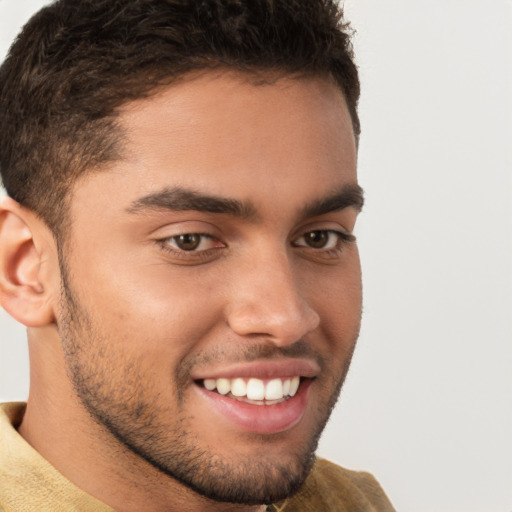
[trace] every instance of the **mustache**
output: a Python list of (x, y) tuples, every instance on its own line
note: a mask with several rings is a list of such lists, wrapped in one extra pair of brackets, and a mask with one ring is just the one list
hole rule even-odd
[(299, 340), (299, 341), (291, 345), (283, 347), (279, 347), (272, 344), (258, 345), (253, 345), (245, 347), (242, 362), (248, 362), (256, 360), (265, 359), (269, 360), (283, 358), (294, 358), (305, 357), (317, 360), (320, 356), (317, 352), (312, 349), (310, 345), (303, 340)]

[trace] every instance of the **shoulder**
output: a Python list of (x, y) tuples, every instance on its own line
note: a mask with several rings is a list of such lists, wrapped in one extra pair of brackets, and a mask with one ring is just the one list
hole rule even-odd
[(377, 481), (370, 473), (351, 471), (323, 459), (317, 459), (311, 473), (298, 493), (287, 501), (281, 509), (285, 512), (390, 512), (394, 512), (394, 508)]

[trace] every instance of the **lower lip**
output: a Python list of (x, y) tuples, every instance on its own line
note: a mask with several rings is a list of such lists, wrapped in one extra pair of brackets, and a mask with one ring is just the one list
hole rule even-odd
[(218, 413), (243, 430), (254, 433), (263, 434), (273, 434), (289, 430), (300, 422), (304, 414), (308, 399), (308, 393), (311, 383), (310, 378), (302, 381), (295, 396), (281, 403), (269, 405), (254, 405), (224, 396), (199, 386), (196, 387)]

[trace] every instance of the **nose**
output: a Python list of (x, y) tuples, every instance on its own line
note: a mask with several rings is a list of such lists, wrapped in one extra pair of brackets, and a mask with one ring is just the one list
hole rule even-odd
[(235, 285), (228, 310), (228, 323), (232, 330), (240, 336), (259, 336), (267, 339), (277, 346), (286, 346), (296, 342), (318, 327), (320, 318), (318, 314), (301, 291), (288, 257), (283, 254), (278, 257), (264, 257), (257, 261), (253, 259), (248, 266), (241, 270)]

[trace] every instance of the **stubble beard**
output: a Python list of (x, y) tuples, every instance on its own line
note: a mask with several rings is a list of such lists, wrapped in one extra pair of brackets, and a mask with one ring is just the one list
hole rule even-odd
[[(176, 370), (175, 380), (178, 405), (177, 411), (168, 411), (159, 396), (145, 388), (144, 361), (124, 361), (108, 356), (108, 341), (98, 332), (89, 315), (77, 301), (69, 285), (66, 272), (63, 267), (62, 304), (59, 331), (66, 360), (68, 373), (80, 401), (93, 420), (117, 440), (119, 452), (128, 450), (164, 474), (202, 496), (215, 501), (252, 505), (273, 503), (287, 498), (298, 490), (311, 470), (320, 436), (336, 403), (347, 373), (355, 344), (355, 338), (343, 368), (333, 380), (332, 391), (329, 401), (318, 411), (316, 428), (306, 440), (283, 462), (261, 458), (257, 459), (229, 460), (224, 459), (210, 447), (203, 445), (191, 429), (194, 420), (183, 411), (186, 400), (181, 387), (183, 368)], [(170, 418), (173, 414), (179, 419), (172, 426), (162, 422), (162, 418)], [(109, 360), (115, 361), (115, 367), (109, 367), (104, 363)], [(121, 378), (113, 378), (121, 368), (123, 369)]]

